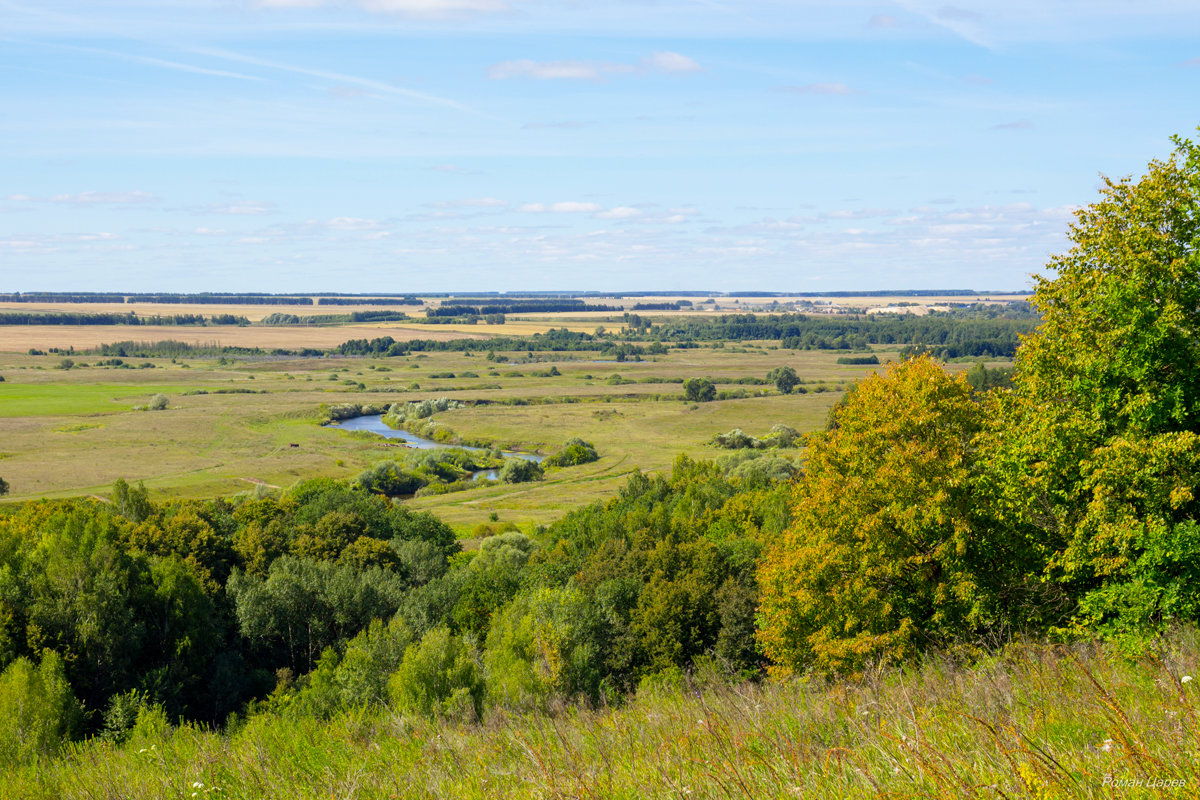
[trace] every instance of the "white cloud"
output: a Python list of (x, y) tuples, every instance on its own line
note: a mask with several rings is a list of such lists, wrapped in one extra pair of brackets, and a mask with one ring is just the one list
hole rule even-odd
[(523, 78), (539, 80), (587, 80), (596, 81), (612, 75), (642, 75), (654, 73), (683, 74), (701, 71), (702, 67), (693, 59), (677, 52), (656, 52), (634, 64), (599, 61), (565, 60), (555, 61), (536, 61), (528, 59), (519, 59), (495, 63), (489, 70), (489, 77), (496, 80)]
[(684, 73), (702, 71), (702, 67), (692, 58), (673, 52), (666, 51), (662, 52), (656, 52), (642, 62), (648, 69), (672, 73)]
[(626, 206), (619, 206), (603, 211), (598, 212), (594, 215), (599, 219), (612, 219), (616, 220), (636, 218), (642, 216), (643, 212), (639, 209)]
[(448, 201), (442, 201), (425, 204), (427, 207), (445, 209), (474, 208), (482, 208), (503, 209), (509, 206), (509, 202), (492, 197), (484, 197), (482, 198), (470, 198)]
[(328, 220), (309, 220), (303, 223), (303, 227), (313, 229), (322, 229), (332, 231), (366, 231), (377, 230), (383, 227), (383, 223), (372, 219), (348, 217), (336, 217)]
[(489, 78), (496, 80), (516, 78), (526, 78), (540, 80), (572, 79), (579, 80), (598, 80), (604, 74), (609, 74), (616, 65), (600, 62), (566, 61), (537, 62), (528, 59), (520, 59), (493, 64), (489, 71)]
[(520, 206), (519, 211), (527, 213), (594, 213), (602, 210), (602, 206), (596, 203), (572, 201), (563, 201), (549, 204), (539, 203), (528, 203)]
[(157, 202), (158, 198), (151, 193), (142, 191), (120, 192), (106, 192), (86, 191), (81, 193), (56, 195), (49, 198), (50, 202), (74, 205), (102, 205), (111, 204), (118, 205)]

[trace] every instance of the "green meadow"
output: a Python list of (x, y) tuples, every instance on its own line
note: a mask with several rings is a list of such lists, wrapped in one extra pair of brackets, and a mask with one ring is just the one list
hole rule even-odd
[[(708, 444), (714, 435), (738, 428), (762, 436), (777, 422), (804, 432), (818, 429), (845, 387), (877, 368), (836, 364), (839, 351), (792, 351), (770, 343), (723, 343), (625, 361), (598, 360), (593, 353), (496, 353), (493, 361), (479, 353), (434, 352), (395, 357), (260, 357), (124, 360), (133, 368), (99, 365), (94, 357), (74, 355), (71, 369), (61, 369), (63, 355), (0, 354), (0, 455), (12, 502), (37, 497), (106, 496), (114, 480), (143, 481), (156, 498), (227, 496), (288, 486), (316, 475), (350, 479), (373, 464), (403, 454), (402, 446), (378, 436), (323, 427), (324, 407), (345, 403), (381, 405), (446, 396), (466, 404), (435, 418), (462, 440), (551, 455), (570, 437), (594, 442), (601, 460), (587, 465), (551, 470), (542, 481), (517, 485), (496, 485), (407, 501), (414, 508), (433, 511), (465, 535), (495, 514), (518, 525), (550, 522), (571, 508), (613, 495), (632, 470), (664, 471), (679, 454), (710, 459), (721, 452)], [(699, 403), (683, 400), (682, 380), (705, 376), (731, 398)], [(803, 382), (795, 394), (780, 394), (764, 377), (778, 366), (792, 366)], [(168, 408), (158, 411), (142, 410), (157, 393), (167, 396)], [(880, 351), (881, 362), (896, 357), (896, 351)]]

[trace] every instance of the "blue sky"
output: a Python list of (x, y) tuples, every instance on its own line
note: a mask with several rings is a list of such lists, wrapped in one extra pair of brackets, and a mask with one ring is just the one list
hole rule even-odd
[(0, 0), (0, 290), (323, 291), (357, 292), (671, 289), (809, 291), (904, 288), (1022, 289), (1064, 240), (1072, 208), (1094, 201), (1100, 176), (1140, 174), (1148, 160), (1171, 152), (1170, 134), (1193, 134), (1200, 118), (1200, 5), (1160, 0), (957, 2), (821, 2), (764, 0)]

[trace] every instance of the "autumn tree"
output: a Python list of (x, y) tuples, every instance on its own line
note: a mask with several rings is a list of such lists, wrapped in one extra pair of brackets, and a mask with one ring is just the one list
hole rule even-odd
[(912, 658), (921, 648), (980, 636), (1003, 625), (1008, 608), (1005, 598), (1027, 567), (1018, 543), (1008, 541), (1003, 529), (983, 520), (976, 484), (981, 469), (974, 442), (989, 416), (961, 377), (950, 377), (938, 363), (924, 357), (888, 367), (887, 375), (866, 378), (836, 412), (834, 427), (810, 438), (805, 475), (797, 485), (791, 525), (766, 553), (758, 571), (763, 595), (758, 615), (760, 644), (780, 674), (809, 667), (825, 672), (855, 672), (870, 660)]

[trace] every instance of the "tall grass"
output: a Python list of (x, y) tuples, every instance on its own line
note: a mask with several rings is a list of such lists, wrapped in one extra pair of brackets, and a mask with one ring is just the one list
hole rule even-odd
[(1200, 724), (1198, 720), (1200, 639), (1194, 629), (1176, 632), (1140, 661), (1128, 661), (1102, 645), (1053, 646), (1021, 643), (968, 668), (940, 658), (906, 670), (880, 670), (854, 683), (733, 684), (695, 678), (645, 691), (623, 707), (590, 710), (567, 707), (536, 713), (499, 712), (473, 724), (404, 717), (391, 712), (353, 712), (327, 722), (261, 716), (222, 734), (184, 726), (160, 737), (136, 737), (121, 746), (95, 740), (74, 746), (55, 759), (0, 774), (5, 798), (611, 798), (833, 798), (986, 797), (1009, 798), (1191, 797), (1200, 794)]

